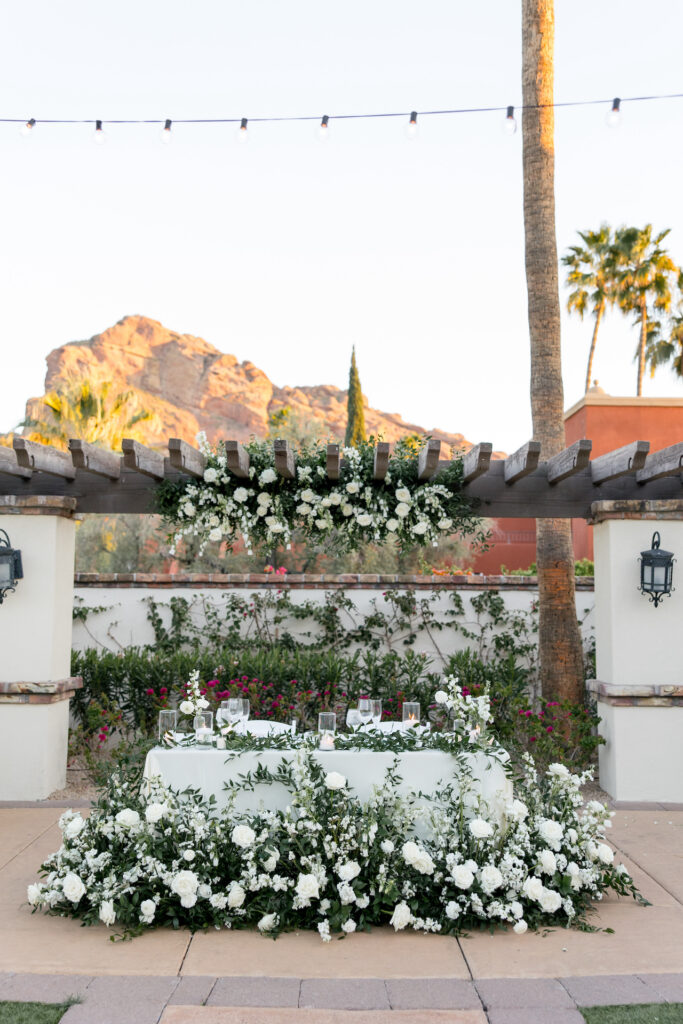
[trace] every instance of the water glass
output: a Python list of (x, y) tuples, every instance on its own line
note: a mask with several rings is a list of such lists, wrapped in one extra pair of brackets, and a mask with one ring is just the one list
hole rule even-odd
[(234, 725), (239, 721), (242, 715), (242, 698), (231, 698), (221, 702), (219, 713), (221, 721), (226, 725)]
[(160, 744), (177, 730), (178, 714), (177, 710), (163, 710), (159, 712), (158, 731), (158, 737)]
[(367, 725), (371, 721), (372, 715), (372, 703), (370, 699), (366, 698), (360, 698), (358, 704), (358, 711), (363, 725)]
[(194, 726), (196, 743), (201, 746), (211, 745), (213, 738), (213, 712), (209, 711), (203, 711), (196, 714), (194, 721)]
[(242, 698), (242, 713), (241, 717), (243, 722), (248, 722), (250, 715), (250, 703), (249, 699)]
[(403, 727), (413, 727), (419, 725), (420, 719), (420, 706), (419, 702), (404, 702), (402, 708), (402, 721)]
[(329, 712), (321, 712), (318, 717), (318, 731), (321, 735), (319, 746), (321, 750), (335, 750), (334, 736), (336, 729), (336, 714)]
[(370, 703), (371, 705), (371, 716), (373, 724), (376, 726), (380, 724), (382, 716), (382, 699), (371, 699)]

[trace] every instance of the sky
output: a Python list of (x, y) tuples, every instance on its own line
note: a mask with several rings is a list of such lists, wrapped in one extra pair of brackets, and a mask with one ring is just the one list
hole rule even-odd
[[(107, 145), (92, 145), (92, 126), (38, 126), (27, 140), (14, 125), (0, 124), (0, 432), (21, 420), (26, 397), (42, 393), (47, 352), (69, 341), (87, 339), (129, 314), (143, 314), (256, 364), (278, 385), (347, 384), (351, 346), (355, 344), (363, 389), (372, 406), (511, 451), (530, 437), (529, 350), (524, 262), (521, 131), (510, 138), (502, 132), (500, 113), (421, 117), (418, 140), (406, 139), (403, 118), (331, 121), (329, 141), (319, 142), (316, 122), (249, 125), (249, 145), (238, 145), (235, 126), (174, 126), (172, 145), (163, 146), (158, 126), (106, 126)], [(0, 37), (0, 116), (27, 118), (182, 118), (309, 115), (517, 105), (521, 102), (521, 4), (515, 0), (466, 3), (459, 0), (346, 0), (339, 2), (260, 0), (116, 0), (24, 0), (4, 7)], [(668, 228), (671, 255), (683, 262), (683, 205), (681, 194), (683, 99), (624, 104), (620, 128), (605, 125), (608, 105), (556, 111), (556, 214), (559, 253), (575, 241), (576, 230), (629, 223)], [(556, 0), (556, 101), (683, 92), (679, 49), (683, 31), (681, 0)], [(635, 330), (623, 316), (610, 314), (599, 339), (593, 374), (610, 395), (635, 395)], [(565, 407), (582, 395), (591, 325), (562, 315)], [(683, 396), (683, 381), (663, 370), (645, 382), (644, 394)]]

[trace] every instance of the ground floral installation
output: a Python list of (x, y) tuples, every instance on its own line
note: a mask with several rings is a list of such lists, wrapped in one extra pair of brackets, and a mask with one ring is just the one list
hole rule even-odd
[(418, 483), (418, 448), (409, 441), (400, 441), (395, 445), (384, 480), (373, 480), (374, 440), (344, 449), (339, 481), (328, 479), (326, 445), (319, 443), (299, 448), (296, 459), (296, 479), (284, 479), (275, 470), (273, 443), (252, 441), (245, 445), (250, 458), (249, 479), (239, 479), (229, 472), (223, 446), (209, 446), (204, 435), (198, 435), (198, 442), (207, 462), (202, 480), (159, 484), (156, 507), (173, 526), (175, 541), (183, 537), (198, 539), (202, 548), (209, 542), (233, 542), (242, 537), (249, 552), (257, 541), (271, 547), (290, 544), (294, 529), (318, 543), (332, 539), (341, 549), (352, 550), (393, 537), (404, 547), (438, 542), (441, 536), (457, 532), (485, 537), (481, 522), (474, 513), (472, 503), (462, 493), (462, 462), (456, 458), (430, 482)]
[[(273, 937), (285, 929), (316, 929), (324, 941), (378, 924), (453, 935), (478, 927), (511, 926), (517, 934), (551, 925), (588, 927), (587, 918), (594, 903), (609, 888), (645, 903), (623, 865), (617, 865), (604, 836), (611, 815), (599, 801), (584, 803), (579, 788), (590, 775), (573, 775), (563, 764), (553, 764), (540, 778), (530, 757), (525, 759), (515, 794), (502, 815), (493, 813), (459, 772), (428, 799), (397, 792), (400, 781), (396, 760), (368, 802), (360, 802), (339, 772), (326, 772), (310, 748), (302, 747), (274, 772), (262, 766), (242, 777), (239, 789), (270, 782), (285, 785), (292, 795), (286, 810), (239, 813), (233, 808), (237, 785), (228, 788), (228, 806), (219, 810), (195, 791), (173, 792), (156, 777), (145, 782), (116, 775), (87, 819), (69, 810), (60, 818), (63, 846), (42, 865), (43, 882), (28, 886), (28, 900), (33, 908), (95, 924), (100, 921), (130, 937), (158, 924), (194, 929), (253, 927)], [(491, 716), (486, 697), (464, 697), (457, 681), (450, 678), (436, 700), (460, 716), (470, 745), (481, 745), (481, 729)], [(415, 730), (406, 731), (415, 744)]]

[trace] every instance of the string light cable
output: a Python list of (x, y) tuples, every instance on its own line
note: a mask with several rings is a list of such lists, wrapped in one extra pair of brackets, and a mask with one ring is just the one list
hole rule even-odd
[(405, 134), (414, 140), (418, 133), (418, 112), (420, 118), (474, 114), (503, 113), (502, 128), (506, 134), (513, 135), (517, 128), (515, 112), (549, 108), (560, 109), (610, 105), (604, 119), (610, 127), (615, 127), (620, 123), (623, 104), (683, 99), (683, 92), (602, 99), (563, 101), (546, 104), (509, 105), (480, 107), (449, 108), (420, 111), (389, 111), (324, 115), (294, 115), (243, 117), (160, 119), (120, 119), (29, 118), (0, 117), (0, 124), (18, 124), (24, 137), (32, 137), (39, 125), (95, 125), (95, 142), (101, 143), (106, 140), (103, 126), (128, 125), (150, 125), (160, 127), (162, 142), (171, 142), (171, 125), (237, 125), (237, 139), (245, 143), (249, 136), (248, 125), (278, 123), (316, 122), (320, 139), (329, 138), (331, 122), (338, 121), (406, 118)]

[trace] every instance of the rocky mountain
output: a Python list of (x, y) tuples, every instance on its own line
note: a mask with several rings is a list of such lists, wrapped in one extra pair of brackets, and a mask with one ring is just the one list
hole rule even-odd
[[(161, 323), (142, 316), (126, 316), (112, 327), (86, 341), (71, 342), (53, 350), (47, 357), (46, 391), (58, 390), (67, 382), (87, 378), (93, 385), (112, 380), (117, 390), (134, 390), (141, 407), (157, 415), (154, 421), (143, 425), (146, 444), (163, 444), (169, 436), (180, 437), (193, 444), (198, 431), (203, 430), (210, 441), (229, 438), (245, 441), (252, 435), (263, 437), (268, 433), (270, 416), (287, 407), (291, 410), (290, 419), (310, 432), (317, 427), (322, 438), (344, 439), (347, 392), (332, 385), (278, 387), (251, 361), (238, 362), (235, 356), (223, 353), (201, 338), (168, 330)], [(427, 431), (421, 426), (403, 421), (401, 416), (371, 408), (364, 397), (366, 431), (391, 442), (409, 434), (429, 434), (458, 449), (471, 447), (462, 434), (433, 429)], [(41, 399), (28, 399), (26, 415), (39, 416)]]

